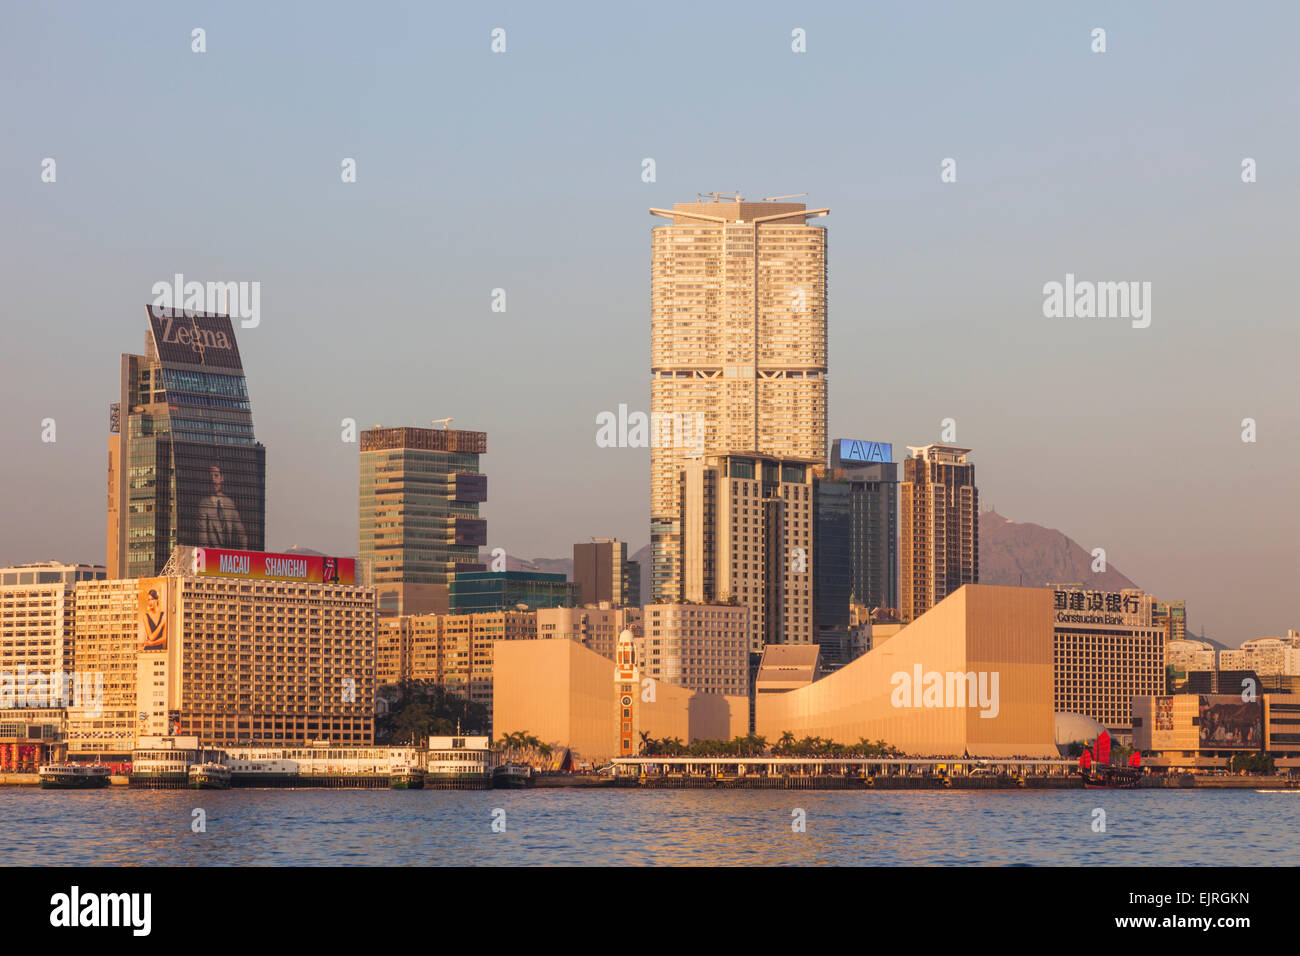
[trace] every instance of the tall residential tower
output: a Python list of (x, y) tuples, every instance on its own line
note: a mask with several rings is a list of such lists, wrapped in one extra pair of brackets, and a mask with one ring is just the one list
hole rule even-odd
[(909, 623), (965, 584), (978, 582), (978, 493), (974, 478), (974, 465), (967, 460), (970, 449), (933, 444), (919, 447), (909, 447), (909, 457), (904, 460), (904, 479), (901, 486), (901, 618)]
[(709, 455), (745, 453), (825, 461), (827, 434), (827, 239), (825, 229), (808, 222), (829, 213), (827, 209), (808, 210), (803, 203), (776, 201), (751, 202), (712, 194), (712, 199), (649, 211), (671, 222), (652, 230), (651, 405), (651, 483), (652, 601), (662, 602), (682, 599), (682, 567), (679, 480), (687, 461)]

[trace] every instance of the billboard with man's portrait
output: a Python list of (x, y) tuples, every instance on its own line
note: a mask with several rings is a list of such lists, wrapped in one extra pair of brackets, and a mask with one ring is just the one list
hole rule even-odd
[(265, 483), (265, 449), (261, 446), (225, 446), (176, 441), (173, 445), (176, 483), (177, 539), (179, 545), (259, 551), (264, 549)]

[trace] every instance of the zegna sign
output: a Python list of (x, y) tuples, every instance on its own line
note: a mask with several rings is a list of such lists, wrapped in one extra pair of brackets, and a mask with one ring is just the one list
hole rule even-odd
[(203, 313), (188, 313), (172, 309), (163, 309), (150, 306), (149, 316), (159, 354), (163, 361), (242, 370), (241, 363), (231, 320), (228, 316)]

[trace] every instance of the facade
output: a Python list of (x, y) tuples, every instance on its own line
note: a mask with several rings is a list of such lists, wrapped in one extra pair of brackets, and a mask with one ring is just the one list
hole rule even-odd
[(1187, 639), (1186, 614), (1186, 602), (1181, 600), (1169, 602), (1156, 601), (1153, 608), (1153, 624), (1164, 629), (1167, 642)]
[(480, 470), (480, 456), (486, 452), (486, 433), (461, 430), (379, 426), (361, 433), (359, 500), (359, 558), (371, 561), (381, 614), (447, 613), (450, 589), (457, 572), (484, 570), (478, 559), (479, 547), (486, 544), (486, 521), (479, 516), (479, 505), (487, 499), (487, 478)]
[(1097, 720), (1115, 737), (1123, 742), (1132, 731), (1131, 700), (1137, 696), (1163, 694), (1166, 688), (1166, 651), (1164, 633), (1152, 620), (1153, 598), (1135, 589), (1113, 592), (1090, 591), (1072, 587), (1058, 587), (1051, 591), (1054, 616), (1054, 699), (1056, 711), (1080, 714)]
[(1045, 589), (965, 585), (879, 647), (830, 674), (801, 687), (756, 696), (756, 733), (773, 742), (789, 731), (797, 738), (815, 736), (850, 745), (863, 738), (882, 741), (914, 756), (1056, 757), (1055, 727), (1051, 693), (1053, 668), (1051, 592)]
[(814, 533), (812, 542), (814, 640), (828, 659), (838, 666), (852, 659), (849, 634), (852, 590), (850, 489), (847, 483), (829, 480), (823, 476), (815, 476), (813, 483), (813, 519)]
[(1251, 670), (1261, 677), (1300, 675), (1300, 632), (1292, 630), (1287, 637), (1264, 637), (1243, 642), (1238, 650), (1222, 650), (1219, 655), (1219, 666), (1221, 670)]
[(78, 581), (104, 580), (105, 566), (45, 562), (0, 568), (0, 720), (62, 723), (66, 708), (80, 690), (95, 693), (93, 675), (79, 673), (75, 661), (75, 588)]
[(735, 602), (749, 610), (749, 651), (757, 655), (767, 643), (814, 643), (813, 583), (816, 571), (813, 543), (813, 462), (748, 453), (706, 457), (686, 464), (681, 476), (680, 544), (684, 601), (708, 604)]
[(849, 559), (850, 589), (853, 602), (875, 608), (899, 609), (900, 603), (899, 523), (898, 466), (893, 461), (893, 444), (837, 438), (832, 443), (830, 479), (846, 482), (849, 487)]
[(577, 602), (578, 585), (568, 581), (563, 573), (516, 571), (472, 571), (457, 573), (451, 582), (449, 594), (449, 612), (455, 614), (478, 613), (504, 610), (524, 606), (531, 608), (558, 607), (573, 607)]
[(598, 605), (604, 603), (617, 607), (626, 606), (637, 607), (641, 606), (640, 583), (640, 563), (627, 560), (627, 543), (614, 538), (593, 538), (590, 543), (575, 543), (573, 547), (573, 577), (578, 590), (577, 602), (584, 605)]
[(671, 221), (652, 230), (651, 304), (651, 488), (652, 603), (682, 599), (679, 476), (688, 461), (701, 455), (745, 451), (825, 462), (827, 429), (827, 231), (808, 222), (830, 212), (826, 209), (809, 210), (804, 203), (715, 198), (711, 201), (675, 204), (672, 210), (651, 209), (651, 214)]
[(966, 583), (978, 583), (978, 491), (975, 485), (974, 465), (967, 460), (970, 449), (933, 444), (909, 448), (909, 456), (904, 462), (904, 479), (901, 486), (901, 619), (906, 623), (915, 619)]
[[(322, 579), (321, 566), (332, 560), (351, 569), (351, 561), (246, 552), (225, 552), (255, 559), (244, 574), (226, 564), (188, 559), (198, 550), (182, 549), (163, 577), (78, 582), (75, 645), (78, 665), (103, 674), (103, 698), (96, 710), (79, 703), (68, 712), (69, 754), (87, 756), (128, 755), (140, 737), (196, 736), (203, 746), (286, 746), (324, 740), (347, 746), (371, 745), (374, 734), (375, 591), (367, 586)], [(281, 562), (275, 576), (266, 576), (266, 558)]]
[(728, 605), (658, 604), (645, 606), (641, 637), (633, 639), (636, 662), (641, 676), (694, 692), (740, 696), (748, 695), (749, 647), (748, 611), (743, 607)]
[(149, 307), (145, 355), (122, 354), (119, 400), (111, 406), (108, 480), (107, 577), (134, 578), (159, 574), (177, 545), (259, 550), (264, 547), (265, 509), (265, 449), (255, 438), (248, 392), (232, 322), (229, 316)]
[(614, 659), (619, 636), (627, 628), (638, 634), (641, 628), (642, 611), (639, 606), (621, 608), (601, 605), (570, 608), (539, 608), (536, 613), (538, 639), (566, 639), (573, 640), (609, 659)]
[(757, 672), (755, 684), (755, 696), (776, 693), (783, 693), (810, 685), (823, 675), (817, 645), (771, 645), (764, 649), (762, 660)]
[(1234, 754), (1263, 752), (1275, 757), (1278, 768), (1300, 767), (1300, 695), (1266, 693), (1254, 700), (1243, 700), (1241, 694), (1188, 694), (1138, 696), (1133, 701), (1133, 741), (1136, 748), (1149, 755), (1148, 764), (1158, 767), (1192, 769), (1221, 768)]
[(495, 735), (526, 730), (551, 746), (572, 748), (576, 759), (599, 762), (625, 754), (639, 754), (642, 736), (655, 739), (676, 737), (688, 742), (699, 739), (730, 739), (748, 733), (748, 698), (690, 691), (657, 681), (651, 701), (645, 699), (643, 679), (632, 661), (615, 662), (572, 641), (541, 640), (502, 643), (497, 646), (494, 693)]
[[(1184, 675), (1194, 671), (1213, 671), (1216, 667), (1216, 655), (1214, 647), (1207, 642), (1196, 640), (1181, 639), (1166, 642), (1166, 665), (1173, 668), (1176, 673)], [(1160, 623), (1153, 620), (1153, 625), (1159, 627)]]
[(537, 619), (535, 611), (504, 610), (469, 614), (431, 614), (382, 618), (378, 628), (376, 672), (382, 675), (380, 687), (411, 681), (429, 682), (487, 708), (491, 718), (495, 644), (502, 641), (528, 641), (537, 639)]

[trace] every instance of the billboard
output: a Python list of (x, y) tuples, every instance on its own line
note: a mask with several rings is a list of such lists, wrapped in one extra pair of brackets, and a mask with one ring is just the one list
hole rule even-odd
[(893, 461), (892, 444), (871, 441), (839, 439), (838, 458), (841, 463), (873, 463), (877, 462), (888, 463)]
[(162, 362), (205, 366), (214, 369), (242, 373), (242, 366), (230, 316), (166, 308), (150, 305), (147, 309), (154, 340)]
[(355, 559), (320, 555), (280, 553), (212, 548), (195, 548), (192, 571), (196, 575), (351, 585), (355, 584)]
[(1199, 695), (1199, 742), (1202, 749), (1228, 749), (1233, 748), (1258, 750), (1262, 745), (1262, 712), (1260, 701), (1243, 701), (1241, 695)]
[(219, 445), (195, 442), (173, 441), (173, 467), (175, 478), (177, 543), (181, 545), (260, 551), (264, 546), (265, 484), (265, 449), (259, 445)]
[(141, 578), (138, 582), (138, 651), (143, 652), (155, 652), (166, 651), (168, 646), (168, 578)]

